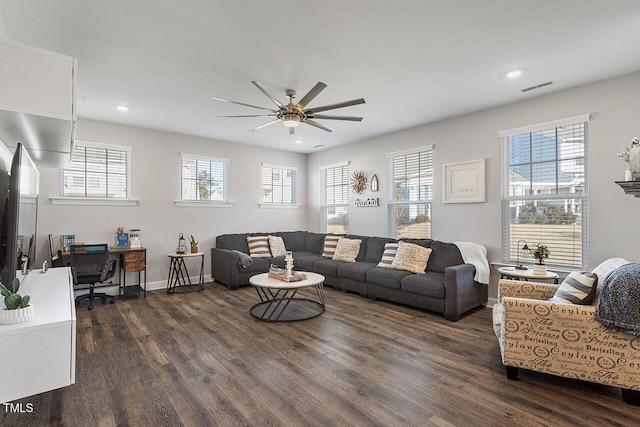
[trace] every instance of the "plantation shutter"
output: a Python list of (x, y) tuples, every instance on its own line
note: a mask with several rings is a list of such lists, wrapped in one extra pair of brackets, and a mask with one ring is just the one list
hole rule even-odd
[(181, 181), (182, 189), (181, 196), (182, 200), (199, 200), (227, 202), (227, 167), (229, 160), (227, 159), (210, 158), (186, 154), (182, 154), (182, 168)]

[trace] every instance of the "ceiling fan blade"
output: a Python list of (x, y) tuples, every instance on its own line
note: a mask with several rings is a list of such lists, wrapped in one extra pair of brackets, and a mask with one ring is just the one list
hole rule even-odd
[(251, 129), (251, 131), (255, 131), (266, 127), (271, 125), (275, 123), (281, 122), (281, 120), (279, 119), (275, 119), (277, 120), (274, 120), (265, 124), (259, 126), (255, 128)]
[(362, 117), (348, 116), (338, 116), (328, 115), (316, 114), (312, 114), (306, 117), (313, 119), (337, 120), (356, 121), (362, 121), (363, 119)]
[(334, 130), (333, 129), (323, 125), (313, 120), (307, 119), (302, 122), (318, 128), (324, 130), (328, 132), (332, 132)]
[(260, 83), (256, 81), (252, 81), (253, 84), (270, 99), (281, 109), (285, 109), (286, 111), (286, 107), (284, 105), (268, 92), (266, 88)]
[(300, 112), (323, 90), (328, 86), (322, 82), (318, 82), (298, 103), (293, 107)]
[(264, 107), (257, 106), (249, 104), (239, 102), (225, 99), (213, 96), (212, 95), (212, 99), (216, 100), (230, 103), (249, 107), (264, 110), (271, 111), (275, 113), (277, 111)]
[(217, 118), (244, 118), (263, 117), (277, 117), (276, 114), (265, 114), (263, 115), (231, 115), (221, 116), (217, 116)]
[(304, 111), (305, 115), (312, 115), (317, 112), (325, 111), (329, 110), (342, 108), (350, 106), (357, 105), (365, 103), (365, 101), (363, 98), (361, 98), (348, 101), (333, 104), (317, 107), (311, 108)]

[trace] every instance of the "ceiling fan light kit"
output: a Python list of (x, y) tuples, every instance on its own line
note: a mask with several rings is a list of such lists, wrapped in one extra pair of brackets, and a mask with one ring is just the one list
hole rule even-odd
[(216, 97), (212, 97), (212, 99), (244, 106), (268, 111), (268, 114), (252, 115), (218, 116), (220, 118), (272, 117), (272, 121), (252, 129), (253, 131), (258, 130), (278, 122), (282, 122), (289, 130), (290, 135), (295, 133), (295, 129), (301, 122), (310, 125), (328, 132), (332, 132), (332, 129), (314, 120), (316, 119), (327, 120), (358, 121), (362, 121), (363, 117), (347, 116), (339, 116), (316, 114), (320, 112), (347, 107), (366, 103), (363, 98), (312, 108), (304, 109), (327, 85), (325, 83), (319, 82), (298, 102), (294, 105), (293, 100), (296, 95), (295, 90), (288, 89), (284, 92), (289, 99), (288, 105), (284, 105), (279, 101), (260, 83), (256, 81), (251, 82), (276, 105), (278, 109), (272, 109)]

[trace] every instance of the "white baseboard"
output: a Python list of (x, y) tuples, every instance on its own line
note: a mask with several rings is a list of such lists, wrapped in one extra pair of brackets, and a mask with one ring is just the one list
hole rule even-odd
[[(147, 282), (147, 291), (163, 289), (167, 289), (167, 280), (161, 280), (159, 281)], [(205, 283), (213, 281), (213, 278), (209, 275), (205, 275), (204, 277), (204, 281)], [(198, 283), (199, 279), (198, 275), (193, 277), (190, 277), (191, 283)]]
[(487, 307), (494, 307), (492, 306), (498, 303), (498, 302), (497, 298), (490, 297), (488, 298)]

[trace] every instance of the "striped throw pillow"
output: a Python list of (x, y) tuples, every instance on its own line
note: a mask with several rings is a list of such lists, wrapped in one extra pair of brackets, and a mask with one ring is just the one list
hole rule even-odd
[(325, 236), (324, 245), (322, 256), (332, 259), (334, 255), (339, 240), (342, 236), (330, 235)]
[(554, 295), (549, 301), (559, 303), (569, 303), (574, 304), (587, 305), (592, 302), (596, 292), (598, 277), (596, 274), (588, 272), (571, 272), (564, 280)]
[(268, 236), (247, 236), (247, 242), (251, 257), (260, 258), (271, 257), (271, 255)]
[(383, 254), (381, 260), (377, 265), (377, 267), (390, 268), (393, 261), (397, 252), (398, 247), (398, 243), (386, 243), (385, 245)]

